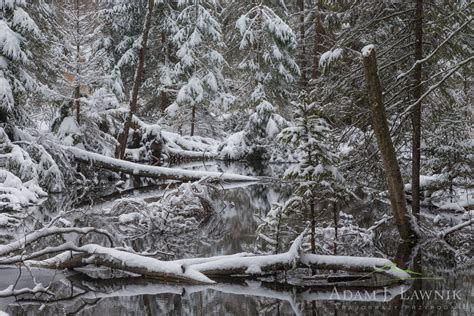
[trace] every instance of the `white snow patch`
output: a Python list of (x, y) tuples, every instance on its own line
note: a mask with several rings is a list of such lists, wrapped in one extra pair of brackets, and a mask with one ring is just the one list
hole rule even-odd
[(369, 45), (364, 46), (361, 51), (361, 52), (364, 57), (368, 57), (372, 51), (373, 49), (374, 51), (375, 47), (373, 44), (369, 44)]

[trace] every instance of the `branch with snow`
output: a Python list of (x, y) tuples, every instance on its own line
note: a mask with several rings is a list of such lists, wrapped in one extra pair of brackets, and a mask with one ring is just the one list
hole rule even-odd
[(470, 226), (474, 224), (474, 219), (471, 219), (467, 221), (454, 226), (447, 229), (438, 233), (438, 237), (441, 238), (443, 238), (450, 234), (460, 230), (466, 227)]
[(0, 298), (5, 297), (17, 296), (25, 294), (41, 294), (39, 293), (52, 295), (54, 293), (52, 293), (46, 288), (41, 284), (37, 284), (34, 288), (30, 289), (30, 288), (15, 289), (14, 285), (10, 285), (10, 286), (3, 290), (0, 290)]
[(31, 233), (24, 236), (13, 242), (9, 244), (4, 245), (0, 245), (0, 256), (5, 256), (16, 251), (23, 249), (28, 245), (42, 238), (54, 235), (58, 235), (71, 233), (75, 233), (85, 235), (94, 232), (106, 236), (113, 246), (111, 235), (106, 231), (102, 230), (91, 227), (80, 228), (74, 227), (69, 228), (51, 227), (47, 227)]

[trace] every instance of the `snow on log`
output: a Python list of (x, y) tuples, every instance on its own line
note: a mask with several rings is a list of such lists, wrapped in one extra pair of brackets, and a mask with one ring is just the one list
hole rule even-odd
[(279, 270), (286, 270), (296, 266), (297, 263), (300, 256), (300, 248), (306, 231), (299, 236), (294, 241), (288, 252), (280, 254), (272, 255), (249, 256), (239, 257), (234, 256), (226, 258), (221, 258), (214, 261), (204, 262), (192, 265), (191, 266), (192, 268), (197, 270), (208, 276), (213, 276), (248, 275), (259, 275), (266, 272), (273, 272)]
[(182, 264), (186, 266), (194, 265), (209, 262), (216, 261), (222, 259), (228, 259), (246, 257), (255, 256), (254, 254), (250, 253), (242, 252), (244, 253), (239, 253), (231, 255), (226, 255), (209, 257), (199, 258), (190, 258), (175, 260), (172, 262)]
[(396, 279), (406, 279), (410, 277), (408, 273), (398, 268), (394, 263), (387, 259), (380, 258), (341, 256), (315, 255), (313, 254), (300, 254), (300, 249), (305, 232), (294, 241), (288, 252), (282, 254), (270, 255), (252, 255), (244, 253), (236, 255), (215, 257), (214, 260), (197, 259), (196, 263), (189, 259), (182, 260), (178, 262), (185, 262), (195, 269), (210, 277), (215, 276), (250, 275), (259, 275), (280, 270), (287, 270), (298, 267), (304, 267), (323, 270), (340, 270), (357, 272), (380, 273)]
[(117, 159), (90, 152), (74, 147), (65, 147), (74, 157), (77, 161), (94, 164), (97, 167), (125, 173), (137, 176), (164, 179), (169, 179), (185, 181), (195, 181), (207, 177), (216, 180), (221, 180), (238, 182), (257, 181), (258, 179), (254, 177), (232, 174), (204, 171), (187, 170), (172, 168), (145, 165)]
[(61, 269), (59, 268), (75, 268), (90, 264), (97, 265), (141, 275), (148, 278), (156, 278), (164, 281), (177, 282), (183, 282), (189, 284), (214, 284), (215, 282), (193, 268), (186, 267), (181, 264), (169, 261), (162, 261), (151, 257), (147, 257), (137, 254), (93, 244), (89, 244), (82, 246), (67, 245), (61, 250), (66, 251), (52, 258), (41, 261), (30, 261), (24, 262), (30, 266)]
[(324, 270), (340, 270), (358, 272), (369, 272), (367, 273), (379, 272), (398, 279), (406, 279), (410, 277), (408, 273), (397, 267), (394, 263), (387, 259), (379, 258), (362, 257), (342, 256), (321, 255), (309, 254), (304, 254), (300, 259), (302, 264), (312, 268)]
[(167, 281), (184, 282), (198, 284), (213, 284), (214, 282), (203, 274), (191, 268), (186, 268), (182, 265), (171, 262), (162, 261), (151, 257), (145, 257), (140, 255), (92, 244), (88, 244), (78, 248), (76, 251), (84, 251), (93, 256), (84, 260), (85, 262), (95, 264), (138, 274), (148, 277), (161, 279)]

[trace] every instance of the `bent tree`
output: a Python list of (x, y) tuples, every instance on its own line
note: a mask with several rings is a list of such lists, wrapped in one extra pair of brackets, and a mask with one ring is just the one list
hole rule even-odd
[(124, 126), (123, 130), (118, 137), (118, 145), (116, 149), (116, 158), (123, 159), (125, 154), (129, 132), (132, 122), (133, 116), (137, 110), (138, 104), (138, 95), (142, 80), (144, 69), (145, 57), (149, 31), (151, 26), (151, 19), (154, 6), (154, 0), (148, 0), (147, 11), (139, 44), (138, 63), (135, 72), (129, 105), (129, 111)]
[(375, 49), (371, 44), (362, 49), (365, 78), (367, 83), (368, 96), (372, 114), (372, 124), (380, 152), (383, 162), (392, 210), (397, 227), (401, 237), (404, 240), (410, 240), (417, 237), (411, 215), (407, 208), (403, 182), (394, 146), (392, 141), (384, 107), (382, 91), (378, 74)]

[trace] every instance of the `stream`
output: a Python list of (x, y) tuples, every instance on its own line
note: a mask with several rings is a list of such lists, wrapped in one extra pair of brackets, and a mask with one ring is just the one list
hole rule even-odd
[[(407, 247), (397, 244), (392, 235), (382, 231), (377, 237), (379, 251), (398, 258), (414, 257), (416, 271), (421, 273), (420, 277), (403, 284), (356, 286), (347, 283), (319, 285), (309, 289), (296, 286), (278, 286), (271, 282), (261, 282), (254, 280), (224, 280), (213, 286), (191, 286), (159, 283), (137, 278), (133, 280), (122, 278), (112, 272), (99, 269), (84, 270), (85, 274), (33, 268), (29, 270), (16, 267), (0, 268), (0, 291), (17, 282), (17, 288), (32, 286), (32, 276), (44, 285), (51, 284), (52, 291), (61, 293), (61, 298), (52, 298), (48, 301), (24, 300), (11, 297), (0, 298), (0, 310), (13, 315), (271, 315), (352, 315), (356, 314), (391, 315), (474, 315), (474, 272), (472, 268), (472, 258), (458, 258), (449, 243), (433, 241)], [(286, 201), (291, 194), (293, 186), (288, 183), (269, 182), (261, 184), (229, 185), (220, 188), (213, 202), (217, 214), (200, 230), (182, 238), (166, 240), (169, 245), (169, 253), (175, 258), (204, 257), (254, 251), (258, 221), (270, 210), (273, 203)], [(89, 226), (126, 233), (115, 218), (98, 215), (120, 197), (138, 198), (155, 202), (167, 190), (165, 186), (145, 186), (118, 192), (113, 188), (83, 194), (52, 195), (39, 206), (24, 210), (31, 215), (26, 225), (33, 225), (37, 222), (47, 223), (61, 211), (71, 210), (69, 221), (79, 226)], [(285, 171), (285, 166), (271, 165), (252, 167), (243, 163), (195, 162), (179, 166), (187, 169), (219, 171), (249, 175), (278, 177)], [(353, 216), (359, 226), (367, 228), (380, 218), (387, 206), (382, 203), (365, 203), (359, 202), (345, 207), (344, 212)], [(164, 241), (153, 235), (139, 235), (131, 238), (129, 245), (137, 251), (152, 251), (156, 244)], [(5, 243), (7, 233), (0, 229), (0, 243)], [(473, 243), (472, 236), (462, 245), (469, 249)], [(94, 242), (104, 245), (108, 242), (96, 236)], [(456, 220), (459, 215), (449, 214)]]

